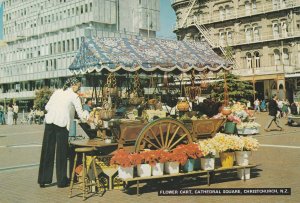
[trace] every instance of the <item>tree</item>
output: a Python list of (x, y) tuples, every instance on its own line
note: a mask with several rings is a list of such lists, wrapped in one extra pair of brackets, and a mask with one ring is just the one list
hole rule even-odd
[(46, 105), (50, 98), (53, 93), (53, 90), (52, 90), (47, 87), (36, 91), (36, 97), (34, 101), (34, 106), (39, 109), (42, 110), (46, 109), (45, 108), (45, 104)]
[[(245, 81), (241, 81), (238, 76), (235, 75), (227, 72), (226, 77), (227, 84), (228, 90), (229, 100), (231, 101), (235, 100), (236, 101), (240, 101), (245, 102), (245, 100), (250, 100), (253, 96), (253, 87), (249, 82)], [(217, 78), (222, 80), (219, 81), (214, 83), (213, 86), (211, 93), (212, 97), (213, 97), (217, 100), (221, 101), (224, 100), (224, 76), (221, 76)]]

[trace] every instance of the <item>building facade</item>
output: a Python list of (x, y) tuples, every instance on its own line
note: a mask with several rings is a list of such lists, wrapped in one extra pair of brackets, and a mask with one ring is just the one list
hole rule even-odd
[(160, 9), (159, 0), (42, 0), (38, 1), (32, 0), (6, 0), (2, 2), (4, 7), (3, 18), (3, 26), (4, 40), (0, 45), (0, 101), (7, 100), (14, 98), (18, 100), (33, 99), (35, 95), (35, 90), (45, 86), (53, 88), (61, 86), (66, 78), (71, 75), (68, 68), (77, 52), (84, 37), (92, 35), (107, 37), (125, 37), (136, 36), (155, 37), (160, 25), (159, 17)]
[(232, 73), (239, 75), (244, 80), (252, 81), (259, 99), (270, 98), (272, 94), (277, 93), (281, 99), (288, 98), (291, 102), (298, 90), (300, 92), (300, 80), (298, 72), (300, 72), (300, 0), (213, 0), (209, 1), (187, 0), (173, 0), (172, 6), (176, 13), (177, 19), (176, 25), (174, 31), (179, 39), (202, 40), (207, 40), (213, 48), (229, 49), (236, 64), (235, 70)]

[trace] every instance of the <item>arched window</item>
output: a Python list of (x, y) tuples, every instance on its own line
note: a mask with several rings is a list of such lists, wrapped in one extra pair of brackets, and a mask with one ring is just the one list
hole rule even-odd
[(282, 37), (287, 37), (288, 36), (287, 27), (287, 22), (285, 21), (281, 21), (281, 31)]
[(283, 50), (283, 64), (286, 65), (290, 65), (289, 60), (289, 55), (288, 50), (289, 49), (285, 48)]
[(254, 52), (255, 66), (256, 68), (261, 67), (260, 60), (260, 55), (258, 51)]
[(251, 15), (251, 6), (249, 1), (246, 1), (245, 4), (245, 14), (247, 15)]
[(253, 14), (257, 12), (257, 9), (256, 0), (252, 0), (252, 12)]
[(230, 18), (231, 14), (229, 5), (226, 5), (225, 8), (225, 13), (226, 19)]
[(256, 42), (260, 40), (260, 37), (259, 28), (257, 24), (255, 24), (254, 26), (253, 24), (253, 29), (254, 41)]
[(252, 41), (252, 28), (251, 30), (250, 26), (245, 26), (246, 41), (248, 43)]
[(277, 21), (274, 21), (272, 25), (273, 35), (274, 38), (279, 38), (279, 26)]
[(251, 53), (247, 52), (246, 55), (246, 65), (248, 69), (252, 69), (252, 57)]
[(281, 60), (280, 59), (280, 53), (278, 49), (275, 49), (274, 52), (274, 59), (275, 65), (280, 65)]
[(232, 44), (233, 42), (232, 32), (229, 28), (226, 32), (227, 32), (227, 42), (228, 44)]
[(224, 20), (225, 18), (225, 10), (222, 6), (220, 7), (219, 8), (219, 14), (220, 20)]
[(225, 34), (224, 30), (220, 30), (219, 33), (219, 44), (222, 46), (226, 45), (225, 44)]

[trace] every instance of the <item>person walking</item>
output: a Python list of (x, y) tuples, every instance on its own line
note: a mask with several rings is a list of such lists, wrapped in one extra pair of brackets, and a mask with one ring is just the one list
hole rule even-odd
[(274, 122), (278, 128), (279, 128), (281, 132), (283, 129), (278, 123), (277, 116), (276, 116), (278, 111), (279, 111), (278, 105), (277, 102), (277, 95), (273, 95), (273, 97), (271, 101), (270, 99), (269, 106), (269, 116), (270, 116), (269, 120), (266, 125), (264, 130), (268, 132), (270, 131), (269, 128), (271, 126), (272, 122)]
[(1, 104), (0, 106), (0, 124), (3, 125), (5, 124), (5, 121), (4, 116), (5, 116), (4, 112), (4, 108)]
[(7, 125), (13, 125), (13, 116), (14, 114), (13, 109), (13, 105), (11, 104), (9, 104), (7, 108)]
[(15, 103), (14, 102), (12, 109), (13, 107), (13, 122), (16, 126), (17, 124), (17, 122), (19, 109), (18, 105)]
[(83, 113), (81, 102), (79, 97), (77, 93), (81, 87), (81, 83), (75, 78), (71, 78), (66, 81), (63, 89), (56, 90), (53, 94), (45, 107), (47, 113), (45, 116), (45, 125), (44, 136), (42, 146), (39, 170), (38, 177), (38, 183), (42, 188), (45, 187), (45, 184), (51, 184), (52, 180), (54, 164), (54, 159), (55, 149), (56, 147), (56, 167), (57, 187), (67, 187), (69, 183), (69, 179), (67, 177), (67, 161), (69, 149), (68, 138), (70, 126), (73, 121), (75, 114), (75, 110), (82, 121), (87, 121), (87, 115)]
[(255, 112), (258, 111), (256, 112), (260, 112), (260, 103), (259, 99), (256, 99), (254, 102), (254, 108)]

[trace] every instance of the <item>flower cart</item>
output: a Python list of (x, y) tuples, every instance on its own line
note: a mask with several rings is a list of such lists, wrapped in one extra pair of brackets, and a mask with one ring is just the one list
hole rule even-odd
[[(98, 136), (93, 140), (88, 141), (84, 140), (76, 140), (71, 143), (75, 145), (82, 145), (92, 142), (94, 147), (101, 149), (101, 155), (111, 155), (118, 149), (125, 149), (131, 152), (139, 153), (148, 150), (156, 150), (173, 151), (178, 145), (186, 145), (197, 141), (202, 138), (213, 137), (219, 130), (225, 121), (225, 117), (211, 118), (198, 117), (194, 116), (186, 120), (182, 120), (170, 117), (170, 113), (152, 115), (151, 119), (143, 118), (140, 113), (148, 104), (152, 111), (161, 111), (157, 104), (157, 95), (153, 95), (147, 99), (143, 93), (141, 78), (149, 78), (153, 74), (158, 75), (158, 80), (162, 85), (161, 90), (161, 94), (158, 100), (162, 101), (162, 97), (171, 95), (164, 103), (164, 105), (176, 106), (177, 101), (170, 93), (169, 88), (171, 78), (180, 82), (181, 85), (183, 74), (192, 80), (189, 88), (185, 87), (187, 93), (190, 100), (195, 100), (195, 98), (200, 92), (195, 81), (196, 74), (205, 74), (208, 72), (212, 72), (216, 73), (222, 70), (229, 71), (231, 67), (226, 61), (213, 52), (205, 43), (175, 41), (156, 39), (128, 38), (85, 38), (77, 55), (69, 68), (74, 74), (86, 74), (93, 73), (96, 78), (98, 74), (101, 80), (107, 82), (99, 93), (91, 95), (101, 95), (96, 100), (102, 102), (101, 106), (97, 106), (92, 112), (90, 121), (98, 132)], [(121, 99), (131, 106), (131, 110), (125, 108), (123, 117), (116, 114), (121, 111), (117, 101)], [(178, 103), (177, 109), (187, 112), (191, 110), (190, 106), (186, 106), (187, 103)], [(127, 79), (132, 83), (130, 88), (122, 86)], [(96, 87), (92, 91), (98, 91)], [(163, 117), (156, 119), (153, 117)]]

